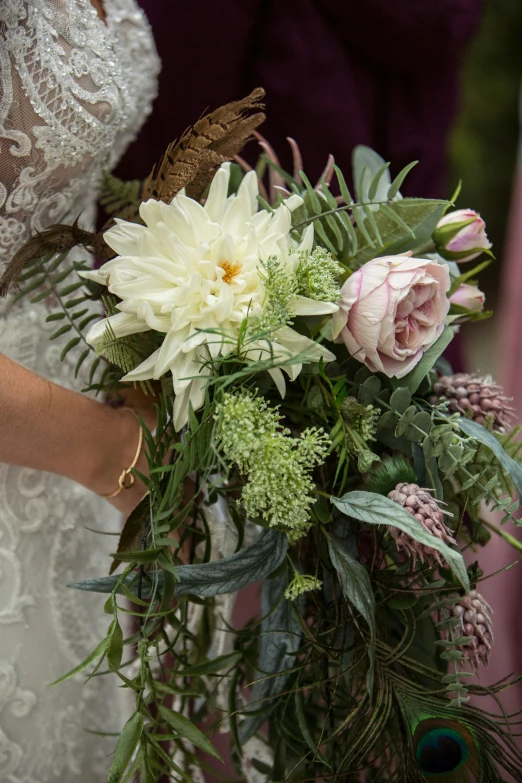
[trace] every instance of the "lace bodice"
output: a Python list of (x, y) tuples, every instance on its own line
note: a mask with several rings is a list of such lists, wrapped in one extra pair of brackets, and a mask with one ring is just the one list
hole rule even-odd
[(105, 0), (106, 22), (102, 21), (89, 0), (0, 0), (0, 269), (32, 232), (81, 213), (85, 224), (92, 220), (91, 208), (94, 189), (104, 170), (111, 169), (135, 135), (149, 112), (155, 93), (159, 63), (144, 15), (133, 0)]
[[(85, 731), (120, 732), (128, 714), (128, 697), (111, 678), (94, 678), (84, 685), (81, 676), (50, 689), (48, 685), (78, 664), (105, 635), (109, 619), (103, 612), (103, 600), (71, 591), (65, 586), (73, 580), (106, 573), (117, 538), (93, 533), (93, 529), (117, 534), (121, 527), (120, 515), (101, 499), (59, 476), (0, 465), (0, 783), (104, 783), (115, 741)], [(112, 167), (145, 120), (155, 94), (159, 64), (148, 25), (134, 0), (103, 0), (108, 22), (99, 19), (89, 0), (0, 0), (0, 272), (17, 248), (31, 233), (52, 223), (79, 217), (85, 228), (94, 220), (95, 188), (104, 170)], [(55, 382), (80, 390), (87, 385), (85, 376), (74, 377), (75, 356), (71, 353), (63, 365), (59, 356), (67, 337), (50, 342), (47, 301), (31, 304), (28, 298), (17, 302), (10, 296), (0, 300), (0, 352)]]

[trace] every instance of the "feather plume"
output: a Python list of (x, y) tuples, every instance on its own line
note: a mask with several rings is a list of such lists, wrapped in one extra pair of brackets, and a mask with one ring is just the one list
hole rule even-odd
[(107, 259), (112, 252), (105, 243), (101, 234), (93, 233), (79, 228), (76, 219), (72, 225), (62, 224), (55, 224), (32, 237), (23, 245), (18, 250), (6, 268), (0, 279), (0, 296), (6, 296), (10, 286), (18, 277), (27, 263), (34, 259), (66, 252), (76, 246), (81, 245), (98, 256)]
[(171, 143), (158, 165), (153, 169), (145, 186), (142, 198), (145, 200), (151, 197), (168, 203), (182, 188), (187, 187), (188, 193), (192, 198), (200, 198), (214, 171), (220, 164), (233, 158), (243, 147), (253, 132), (265, 119), (264, 113), (258, 110), (263, 108), (261, 101), (265, 94), (263, 88), (256, 88), (250, 95), (243, 99), (229, 103), (206, 115), (185, 132), (179, 140)]

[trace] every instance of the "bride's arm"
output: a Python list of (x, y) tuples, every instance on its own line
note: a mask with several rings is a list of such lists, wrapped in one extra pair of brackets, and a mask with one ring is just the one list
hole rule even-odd
[[(0, 354), (0, 462), (32, 468), (58, 474), (76, 481), (100, 495), (107, 495), (118, 489), (118, 480), (123, 470), (133, 463), (139, 441), (139, 425), (134, 415), (126, 411), (110, 408), (84, 396), (51, 383)], [(129, 513), (137, 504), (146, 491), (137, 477), (134, 485), (109, 501), (123, 513)], [(142, 448), (136, 468), (146, 474), (147, 462)], [(153, 427), (149, 411), (147, 425)]]

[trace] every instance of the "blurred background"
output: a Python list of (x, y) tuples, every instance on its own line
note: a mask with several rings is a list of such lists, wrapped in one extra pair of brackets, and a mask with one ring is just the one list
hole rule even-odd
[[(449, 195), (461, 179), (462, 189), (458, 202), (458, 207), (471, 207), (480, 212), (487, 224), (487, 229), (497, 261), (481, 274), (481, 287), (487, 295), (486, 308), (496, 311), (491, 319), (463, 327), (468, 367), (497, 375), (500, 314), (501, 309), (500, 294), (502, 275), (506, 270), (507, 233), (515, 177), (519, 136), (519, 97), (522, 74), (522, 3), (518, 0), (487, 0), (478, 32), (467, 49), (461, 75), (462, 94), (460, 112), (451, 138), (450, 151)], [(522, 222), (522, 212), (519, 216), (511, 215), (512, 222)]]

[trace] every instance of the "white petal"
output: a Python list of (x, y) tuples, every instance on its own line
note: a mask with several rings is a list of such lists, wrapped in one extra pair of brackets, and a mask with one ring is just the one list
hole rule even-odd
[(86, 338), (87, 343), (91, 345), (96, 345), (101, 342), (108, 324), (109, 324), (117, 337), (122, 337), (150, 330), (145, 322), (132, 314), (124, 313), (119, 313), (97, 322), (90, 328)]
[(103, 267), (95, 270), (78, 272), (78, 274), (81, 278), (88, 279), (103, 285), (107, 285), (108, 279), (108, 273), (102, 271)]
[(117, 219), (116, 225), (107, 230), (104, 234), (104, 239), (108, 246), (120, 255), (133, 255), (136, 251), (138, 241), (143, 234), (148, 229), (144, 226)]
[(301, 196), (297, 194), (293, 194), (284, 200), (284, 204), (292, 213), (296, 209), (300, 207), (304, 202)]
[(258, 179), (255, 171), (249, 171), (244, 177), (238, 189), (237, 196), (246, 196), (250, 205), (251, 215), (253, 215), (257, 213), (259, 206), (257, 198), (259, 192), (258, 183)]
[(188, 422), (190, 387), (188, 386), (180, 393), (175, 395), (173, 414), (173, 419), (174, 427), (176, 432), (180, 431)]
[(279, 368), (273, 368), (268, 370), (269, 375), (271, 376), (274, 381), (277, 388), (282, 398), (284, 399), (286, 392), (286, 384), (282, 370)]
[(298, 296), (293, 299), (290, 304), (290, 310), (292, 314), (299, 315), (312, 315), (310, 316), (336, 313), (339, 309), (338, 305), (331, 302), (320, 301), (311, 299), (303, 296)]
[(224, 214), (227, 201), (230, 176), (230, 164), (226, 163), (221, 166), (214, 177), (211, 184), (204, 208), (212, 221), (217, 223), (221, 222)]
[(307, 252), (311, 252), (313, 248), (314, 236), (314, 227), (312, 222), (311, 224), (307, 226), (302, 235), (301, 241), (298, 248), (301, 251)]
[(124, 381), (134, 382), (148, 380), (154, 378), (154, 370), (160, 349), (158, 349), (133, 370), (126, 374), (122, 379)]

